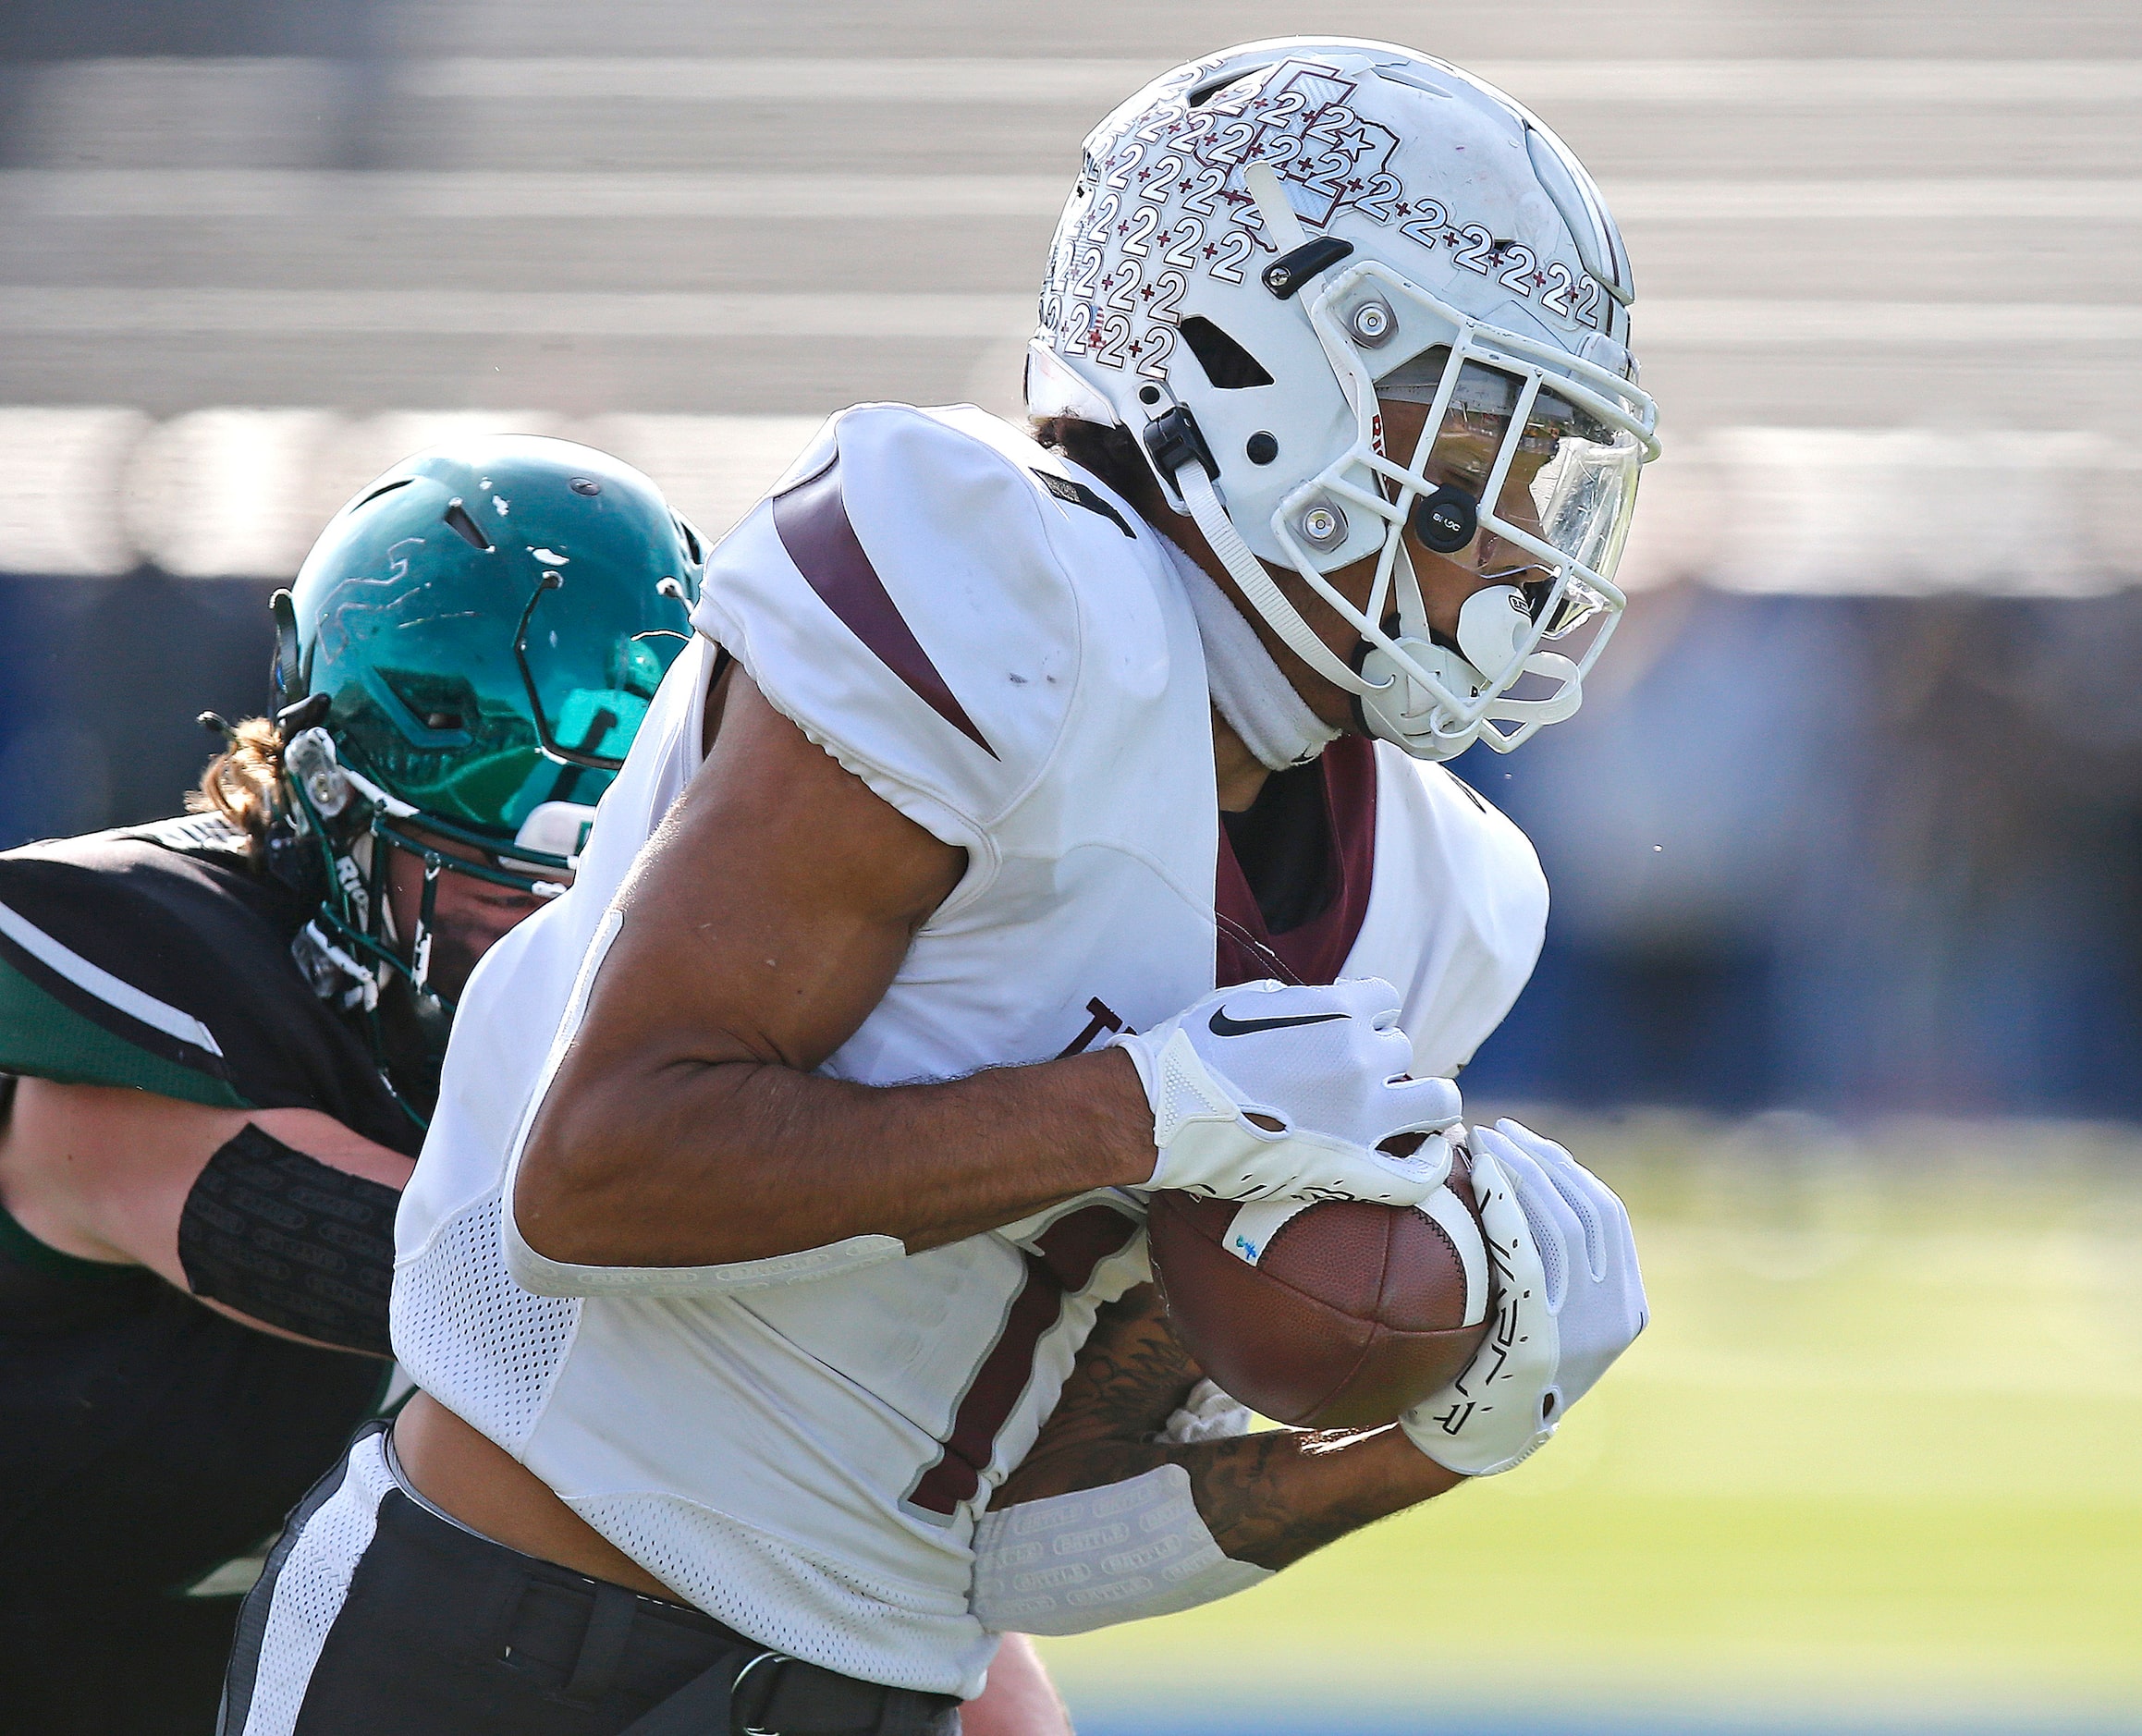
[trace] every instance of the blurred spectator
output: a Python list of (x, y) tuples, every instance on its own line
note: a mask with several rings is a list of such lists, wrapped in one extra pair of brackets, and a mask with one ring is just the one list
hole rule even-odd
[(2133, 1059), (2142, 1043), (2142, 902), (2137, 883), (2142, 719), (2132, 674), (2142, 653), (2142, 597), (2072, 600), (1745, 598), (1686, 588), (1641, 599), (1580, 715), (1504, 761), (1475, 752), (1460, 768), (1532, 833), (1555, 886), (1556, 906), (1539, 976), (1475, 1065), (1474, 1088), (1611, 1101), (2132, 1116), (2142, 1112)]

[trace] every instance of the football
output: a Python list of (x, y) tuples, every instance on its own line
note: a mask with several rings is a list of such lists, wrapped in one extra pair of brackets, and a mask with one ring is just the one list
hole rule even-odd
[(1242, 1403), (1276, 1422), (1302, 1427), (1343, 1428), (1384, 1425), (1447, 1384), (1478, 1348), (1488, 1324), (1489, 1265), (1461, 1147), (1448, 1185), (1415, 1208), (1351, 1201), (1240, 1203), (1165, 1191), (1151, 1195), (1149, 1227), (1153, 1267), (1175, 1330), (1211, 1379)]

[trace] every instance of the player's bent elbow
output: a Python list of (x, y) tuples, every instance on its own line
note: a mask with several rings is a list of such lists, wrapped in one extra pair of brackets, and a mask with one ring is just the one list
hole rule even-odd
[(555, 1091), (536, 1118), (512, 1178), (508, 1216), (520, 1241), (549, 1261), (596, 1265), (630, 1263), (631, 1253), (618, 1246), (621, 1226), (613, 1223), (611, 1175), (630, 1166), (613, 1142), (590, 1138), (592, 1130), (602, 1125), (604, 1117), (589, 1102), (590, 1093), (576, 1093), (567, 1098)]

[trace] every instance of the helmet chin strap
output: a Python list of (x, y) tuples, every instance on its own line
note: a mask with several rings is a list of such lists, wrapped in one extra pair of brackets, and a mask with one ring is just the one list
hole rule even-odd
[[(1559, 655), (1537, 652), (1524, 659), (1524, 668), (1561, 681), (1562, 689), (1550, 699), (1490, 704), (1481, 720), (1456, 732), (1437, 728), (1434, 720), (1442, 702), (1422, 691), (1381, 646), (1371, 646), (1358, 673), (1338, 658), (1295, 610), (1229, 519), (1205, 470), (1194, 458), (1178, 468), (1173, 481), (1193, 520), (1247, 601), (1313, 669), (1356, 697), (1361, 718), (1371, 733), (1430, 761), (1451, 758), (1479, 740), (1506, 752), (1543, 724), (1565, 719), (1582, 703), (1575, 666)], [(1456, 696), (1476, 694), (1501, 680), (1531, 625), (1524, 592), (1512, 585), (1493, 585), (1473, 594), (1461, 609), (1457, 652), (1432, 642), (1421, 609), (1417, 583), (1401, 544), (1396, 558), (1406, 563), (1399, 589), (1401, 610), (1399, 647)], [(1512, 737), (1485, 727), (1490, 717), (1530, 725)], [(1244, 740), (1266, 764), (1274, 764), (1244, 734)]]
[(1196, 619), (1204, 649), (1210, 697), (1223, 718), (1256, 759), (1269, 770), (1283, 770), (1313, 761), (1340, 731), (1316, 715), (1272, 658), (1243, 613), (1229, 601), (1210, 574), (1165, 537), (1162, 544), (1181, 579)]
[[(1374, 648), (1364, 661), (1365, 672), (1382, 666), (1396, 678), (1388, 688), (1359, 702), (1363, 716), (1376, 733), (1425, 759), (1452, 758), (1478, 740), (1499, 753), (1511, 751), (1544, 724), (1567, 719), (1582, 703), (1577, 666), (1557, 654), (1523, 650), (1535, 630), (1527, 601), (1520, 588), (1501, 583), (1474, 593), (1460, 608), (1456, 650), (1408, 632), (1398, 640), (1399, 647), (1457, 697), (1473, 698), (1507, 681), (1519, 669), (1558, 681), (1559, 690), (1547, 699), (1490, 700), (1477, 722), (1457, 730), (1438, 727), (1445, 704), (1403, 675), (1382, 647)], [(1492, 719), (1524, 726), (1511, 734), (1487, 727)]]
[(1181, 465), (1174, 473), (1175, 485), (1203, 535), (1247, 601), (1313, 669), (1348, 693), (1367, 693), (1376, 691), (1330, 650), (1291, 605), (1227, 515), (1202, 464), (1193, 459)]

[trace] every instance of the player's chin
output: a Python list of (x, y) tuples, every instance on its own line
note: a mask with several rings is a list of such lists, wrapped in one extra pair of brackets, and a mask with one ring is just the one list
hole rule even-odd
[(433, 931), (429, 984), (451, 1002), (459, 1000), (482, 957), (516, 924), (510, 922), (500, 924), (439, 926)]

